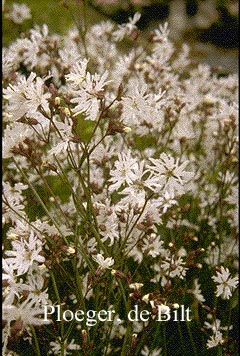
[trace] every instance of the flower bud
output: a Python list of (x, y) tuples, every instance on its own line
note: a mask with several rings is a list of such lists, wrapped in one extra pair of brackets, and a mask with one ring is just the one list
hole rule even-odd
[(77, 251), (72, 247), (68, 247), (67, 251), (66, 252), (71, 255), (72, 254), (73, 254)]
[(13, 233), (9, 233), (8, 235), (7, 233), (7, 238), (11, 240), (13, 240), (17, 239), (18, 235), (19, 234)]
[(123, 128), (123, 132), (126, 133), (130, 133), (132, 130), (130, 127), (126, 126)]
[(146, 303), (150, 302), (149, 301), (149, 296), (150, 294), (149, 293), (147, 294), (142, 297), (142, 301), (144, 301)]
[(132, 333), (131, 344), (131, 349), (134, 349), (136, 347), (137, 339), (137, 335), (135, 332), (133, 335)]
[(61, 101), (60, 97), (55, 97), (54, 101), (55, 105), (60, 105)]
[(144, 285), (141, 283), (131, 283), (129, 286), (129, 288), (136, 290), (138, 290)]

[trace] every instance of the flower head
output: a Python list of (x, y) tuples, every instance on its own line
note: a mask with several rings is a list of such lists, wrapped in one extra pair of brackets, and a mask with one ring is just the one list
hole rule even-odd
[(105, 269), (107, 269), (111, 268), (111, 267), (114, 263), (114, 261), (112, 257), (109, 257), (105, 259), (104, 258), (102, 254), (98, 254), (95, 256), (93, 256), (94, 261), (98, 263), (99, 267), (104, 270)]
[(229, 269), (222, 266), (221, 267), (221, 272), (217, 272), (217, 276), (213, 276), (212, 278), (217, 284), (217, 288), (216, 295), (217, 297), (220, 296), (224, 299), (229, 299), (232, 295), (232, 291), (237, 288), (238, 282), (238, 277), (231, 278), (230, 275)]

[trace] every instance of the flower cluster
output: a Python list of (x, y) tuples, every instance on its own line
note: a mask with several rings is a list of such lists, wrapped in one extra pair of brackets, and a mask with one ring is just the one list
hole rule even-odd
[(18, 24), (18, 25), (23, 23), (26, 20), (31, 19), (31, 11), (29, 7), (25, 4), (23, 3), (21, 4), (17, 3), (13, 3), (7, 10), (5, 13), (5, 17), (12, 21), (13, 23)]
[[(237, 351), (234, 337), (235, 323), (231, 319), (236, 307), (237, 269), (237, 236), (238, 230), (237, 207), (237, 90), (238, 84), (236, 75), (222, 76), (206, 65), (193, 63), (188, 56), (188, 48), (185, 44), (179, 51), (168, 38), (169, 32), (167, 24), (158, 26), (145, 43), (140, 34), (133, 36), (140, 16), (136, 14), (128, 23), (118, 26), (110, 22), (103, 22), (88, 29), (84, 37), (74, 27), (65, 35), (49, 34), (47, 26), (35, 27), (3, 49), (3, 247), (3, 337), (3, 355), (23, 355), (26, 343), (35, 355), (45, 355), (157, 355), (163, 354), (188, 355), (190, 350), (197, 355), (195, 343), (198, 336), (203, 350), (219, 346), (226, 354)], [(115, 311), (113, 321), (91, 326), (85, 323), (69, 322), (66, 318), (60, 321), (53, 315), (46, 319), (43, 312), (46, 306), (58, 305), (71, 311), (78, 309), (82, 312), (92, 309), (106, 312)], [(156, 313), (175, 314), (180, 305), (190, 306), (192, 319), (188, 326), (165, 321), (160, 329)], [(134, 305), (149, 312), (149, 320), (128, 321), (127, 314)], [(180, 343), (187, 331), (190, 342)], [(123, 51), (125, 39), (132, 45)], [(206, 321), (211, 317), (212, 324)], [(178, 335), (173, 343), (174, 334)]]

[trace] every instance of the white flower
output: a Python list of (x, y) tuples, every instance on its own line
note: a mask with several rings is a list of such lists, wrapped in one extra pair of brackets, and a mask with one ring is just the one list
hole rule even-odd
[(55, 139), (57, 142), (56, 144), (52, 143), (52, 148), (48, 151), (48, 155), (50, 156), (55, 155), (59, 155), (62, 151), (66, 151), (69, 145), (71, 146), (74, 144), (71, 142), (70, 141), (72, 137), (72, 128), (70, 124), (68, 122), (66, 118), (64, 122), (55, 121), (54, 124), (55, 128), (56, 127), (60, 137), (56, 137), (55, 135)]
[(24, 289), (25, 290), (29, 292), (29, 298), (30, 298), (38, 305), (42, 305), (46, 304), (50, 305), (51, 303), (49, 299), (47, 288), (44, 289), (45, 281), (43, 274), (46, 271), (41, 272), (41, 270), (37, 265), (33, 265), (33, 269), (32, 267), (28, 272), (27, 279), (27, 284)]
[(41, 263), (45, 262), (45, 258), (39, 254), (42, 252), (42, 243), (39, 238), (35, 235), (32, 230), (28, 239), (22, 239), (19, 241), (12, 241), (12, 250), (8, 250), (4, 253), (10, 257), (6, 258), (7, 263), (12, 263), (13, 268), (17, 270), (17, 275), (21, 275), (28, 271), (28, 270), (32, 265), (34, 261)]
[(25, 4), (23, 4), (13, 3), (11, 8), (9, 12), (5, 16), (17, 24), (21, 24), (25, 20), (32, 18), (30, 8)]
[(160, 23), (159, 28), (160, 29), (155, 29), (154, 32), (154, 36), (153, 40), (158, 41), (168, 42), (168, 37), (170, 32), (169, 27), (167, 22), (165, 22), (162, 26)]
[[(3, 198), (4, 205), (3, 205), (5, 210), (4, 213), (5, 220), (18, 221), (18, 216), (7, 206), (9, 205), (13, 210), (21, 215), (24, 215), (24, 201), (25, 199), (22, 193), (22, 190), (24, 190), (28, 188), (28, 186), (21, 183), (15, 184), (13, 188), (9, 183), (10, 182), (3, 182)], [(7, 203), (5, 206), (5, 202)]]
[(113, 32), (113, 37), (115, 40), (116, 41), (121, 41), (126, 35), (130, 35), (133, 31), (133, 30), (137, 29), (136, 25), (135, 25), (139, 20), (141, 16), (142, 15), (138, 12), (134, 14), (133, 18), (129, 18), (129, 22), (124, 24), (118, 25), (118, 29), (117, 30)]
[(89, 60), (85, 59), (81, 60), (79, 60), (73, 67), (71, 72), (65, 76), (67, 82), (71, 82), (77, 88), (80, 84), (81, 86), (82, 82), (86, 79), (87, 68), (87, 65)]
[(224, 299), (229, 299), (232, 295), (232, 291), (237, 288), (238, 282), (238, 277), (231, 278), (230, 275), (229, 269), (222, 266), (221, 267), (221, 272), (217, 272), (217, 276), (212, 276), (212, 278), (217, 284), (217, 288), (216, 295), (217, 297), (221, 296)]
[(8, 102), (7, 109), (12, 116), (11, 121), (17, 120), (25, 115), (32, 117), (35, 113), (37, 116), (37, 118), (44, 120), (44, 116), (38, 111), (40, 105), (48, 114), (49, 112), (49, 107), (48, 100), (51, 95), (50, 93), (44, 93), (44, 81), (41, 77), (36, 77), (35, 73), (31, 72), (28, 78), (21, 76), (16, 85), (11, 84), (5, 89), (3, 89), (3, 96)]
[(8, 285), (3, 291), (4, 302), (7, 304), (11, 304), (13, 301), (15, 296), (19, 297), (21, 291), (27, 287), (28, 286), (22, 282), (24, 281), (20, 278), (18, 282), (17, 278), (16, 273), (12, 264), (3, 259), (2, 262), (3, 271), (2, 276), (2, 280), (7, 282)]
[(146, 344), (141, 352), (141, 355), (146, 356), (161, 356), (161, 352), (162, 350), (161, 348), (157, 349), (155, 349), (152, 351), (150, 351), (148, 347), (147, 348)]
[(112, 246), (114, 243), (114, 241), (119, 240), (118, 221), (117, 216), (113, 209), (110, 205), (110, 201), (105, 201), (105, 204), (103, 204), (95, 203), (95, 208), (97, 209), (98, 213), (96, 217), (101, 235), (101, 238), (102, 242), (109, 240), (109, 246)]
[[(71, 350), (80, 350), (80, 346), (77, 344), (76, 343), (74, 339), (73, 338), (70, 342), (66, 340), (64, 340), (63, 349), (64, 347), (63, 355), (66, 356), (72, 354)], [(50, 354), (58, 355), (61, 354), (62, 344), (62, 340), (61, 342), (60, 338), (57, 338), (56, 341), (52, 341), (50, 342), (51, 350), (49, 353)]]
[(161, 254), (162, 249), (163, 241), (160, 240), (160, 236), (155, 236), (157, 237), (153, 238), (151, 236), (143, 239), (143, 246), (142, 248), (144, 253), (151, 256), (155, 258), (156, 257)]
[(143, 283), (142, 283), (134, 282), (136, 283), (131, 283), (129, 286), (129, 288), (136, 290), (139, 290), (142, 286), (143, 288)]
[(163, 122), (163, 114), (162, 107), (166, 101), (163, 97), (165, 93), (164, 91), (160, 90), (156, 93), (150, 92), (148, 86), (142, 78), (137, 81), (132, 80), (129, 85), (131, 85), (126, 95), (122, 98), (123, 108), (123, 112), (122, 116), (125, 124), (133, 129), (134, 126), (134, 132), (142, 136), (153, 131), (156, 127), (160, 132)]
[(86, 118), (93, 121), (97, 119), (99, 108), (99, 99), (102, 99), (104, 96), (104, 87), (111, 81), (106, 81), (109, 72), (105, 71), (102, 75), (96, 74), (92, 75), (88, 72), (84, 75), (85, 70), (86, 62), (82, 62), (82, 67), (79, 67), (79, 73), (74, 73), (78, 70), (75, 68), (74, 72), (66, 76), (68, 81), (73, 83), (73, 90), (74, 97), (71, 101), (72, 103), (77, 104), (72, 110), (75, 117), (80, 113), (84, 113)]
[(215, 334), (218, 331), (223, 330), (228, 331), (226, 330), (231, 330), (233, 329), (233, 325), (223, 326), (221, 326), (221, 321), (222, 320), (213, 318), (211, 314), (207, 315), (212, 318), (212, 321), (212, 323), (210, 323), (206, 321), (204, 323), (204, 328), (209, 329), (211, 329)]
[(155, 188), (160, 189), (164, 188), (164, 190), (168, 190), (170, 195), (174, 195), (174, 192), (180, 193), (184, 193), (184, 185), (194, 176), (193, 172), (184, 171), (189, 162), (187, 160), (180, 165), (178, 157), (176, 160), (170, 155), (162, 152), (159, 159), (150, 158), (150, 160), (153, 164), (153, 166), (148, 165), (147, 167), (151, 170), (153, 175), (157, 175), (158, 181), (158, 185), (157, 183)]
[(216, 331), (216, 333), (212, 336), (210, 338), (207, 342), (207, 348), (212, 348), (217, 346), (218, 345), (222, 344), (223, 340), (223, 336), (221, 332), (220, 331)]
[(195, 279), (194, 282), (194, 289), (192, 291), (195, 298), (201, 303), (205, 301), (205, 299), (202, 294), (200, 287), (200, 284), (198, 283), (198, 279)]
[(92, 257), (98, 264), (100, 268), (104, 270), (105, 269), (107, 269), (111, 268), (111, 267), (114, 263), (114, 259), (111, 257), (109, 257), (105, 259), (104, 258), (102, 254), (97, 254), (97, 256), (92, 256)]
[(161, 268), (166, 271), (169, 271), (170, 269), (169, 277), (170, 275), (170, 278), (178, 277), (182, 280), (185, 276), (188, 269), (189, 268), (184, 267), (185, 263), (183, 261), (182, 257), (174, 258), (167, 257), (166, 260), (161, 263)]
[(114, 165), (116, 169), (111, 170), (110, 172), (111, 178), (108, 180), (112, 183), (109, 187), (110, 191), (117, 190), (121, 185), (125, 183), (129, 185), (133, 183), (134, 180), (138, 178), (136, 174), (135, 175), (134, 170), (138, 168), (138, 166), (136, 158), (132, 158), (131, 152), (130, 150), (125, 153), (123, 152), (118, 154), (118, 159), (119, 160), (115, 161)]
[(15, 320), (22, 320), (24, 325), (41, 325), (50, 323), (50, 320), (48, 320), (44, 321), (41, 315), (43, 315), (43, 308), (36, 304), (34, 300), (28, 297), (23, 303), (19, 304), (16, 307), (15, 305), (3, 304), (3, 319), (9, 322)]
[(161, 206), (163, 210), (162, 209), (163, 214), (172, 206), (178, 203), (177, 202), (174, 198), (175, 196), (175, 195), (173, 191), (171, 191), (165, 190), (163, 193), (163, 197), (159, 197), (159, 202), (161, 202)]

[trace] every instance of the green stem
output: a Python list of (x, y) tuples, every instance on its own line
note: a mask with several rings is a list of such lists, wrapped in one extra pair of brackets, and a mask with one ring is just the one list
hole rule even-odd
[(61, 172), (61, 175), (59, 172), (58, 175), (59, 177), (65, 185), (67, 185), (70, 190), (70, 191), (72, 195), (75, 206), (81, 217), (84, 218), (86, 217), (85, 209), (81, 201), (80, 200), (76, 200), (77, 198), (76, 194), (73, 189), (72, 186), (69, 181), (59, 161), (56, 156), (54, 156), (59, 168)]
[[(80, 172), (78, 170), (78, 175), (85, 194), (87, 199), (88, 207), (89, 211), (86, 218), (89, 224), (88, 224), (90, 229), (94, 235), (98, 243), (98, 244), (107, 256), (108, 256), (108, 252), (106, 248), (101, 239), (101, 237), (98, 231), (98, 227), (97, 222), (93, 208), (92, 204), (91, 195), (89, 188), (87, 188), (83, 179)], [(94, 221), (94, 225), (92, 222), (91, 216), (92, 217)]]
[[(149, 337), (152, 339), (150, 340), (157, 340), (151, 334), (153, 329), (152, 326), (152, 325), (155, 321), (152, 319), (150, 319), (149, 323), (146, 325), (142, 332), (142, 337), (138, 340), (138, 344), (132, 356), (138, 356), (143, 347), (146, 343)], [(159, 335), (158, 334), (156, 329), (156, 333), (153, 335), (155, 336)], [(158, 321), (158, 325), (163, 325), (159, 322)], [(158, 329), (158, 326), (157, 327)], [(150, 349), (151, 351), (151, 348)]]
[(195, 344), (192, 334), (191, 329), (189, 324), (190, 323), (186, 321), (187, 328), (190, 340), (190, 341), (192, 348), (194, 356), (198, 356), (198, 354)]
[(60, 235), (63, 239), (67, 246), (69, 244), (67, 240), (64, 235), (63, 235), (59, 226), (55, 219), (52, 217), (46, 206), (39, 195), (34, 187), (30, 181), (27, 176), (19, 165), (13, 157), (13, 161), (20, 172), (33, 192), (38, 201), (44, 210), (47, 215), (53, 223), (57, 229)]
[(41, 355), (38, 339), (34, 328), (31, 324), (30, 327), (34, 340), (36, 349), (36, 356), (41, 356)]
[(178, 330), (180, 337), (181, 350), (182, 354), (184, 353), (184, 349), (185, 349), (184, 345), (185, 345), (183, 338), (182, 332), (181, 329), (180, 322), (178, 319), (177, 324)]
[(11, 207), (7, 200), (7, 199), (3, 192), (3, 195), (5, 199), (3, 199), (3, 203), (13, 212), (22, 220), (34, 230), (46, 238), (46, 239), (50, 244), (54, 246), (56, 243), (51, 240), (47, 234), (46, 234), (41, 230), (35, 227), (27, 218), (22, 215), (17, 211)]
[(132, 327), (130, 322), (128, 322), (128, 324), (125, 336), (124, 337), (122, 349), (120, 356), (126, 356), (128, 351), (129, 351), (129, 346), (130, 338), (129, 338), (131, 331)]
[(223, 352), (222, 347), (221, 345), (220, 345), (218, 345), (217, 356), (222, 356), (223, 355), (222, 350)]
[(129, 308), (128, 303), (126, 297), (124, 288), (122, 284), (122, 282), (119, 278), (118, 281), (118, 283), (120, 287), (122, 294), (123, 299), (125, 304), (126, 311), (128, 314)]
[[(139, 215), (135, 221), (131, 228), (126, 235), (126, 237), (125, 237), (123, 242), (119, 249), (120, 253), (124, 249), (128, 239), (132, 232), (135, 227), (140, 219), (144, 211), (149, 200), (153, 197), (154, 193), (152, 193), (145, 201), (145, 202)], [(127, 253), (124, 255), (126, 256), (129, 254)]]
[(51, 195), (54, 199), (54, 202), (57, 208), (60, 212), (61, 214), (64, 218), (66, 222), (66, 225), (71, 229), (68, 218), (67, 218), (66, 214), (62, 209), (59, 203), (58, 202), (57, 198), (55, 194), (47, 181), (41, 170), (36, 169), (37, 172), (41, 178), (45, 186), (48, 190)]
[(166, 356), (167, 356), (167, 346), (166, 331), (166, 326), (164, 323), (163, 328), (163, 355)]
[[(53, 271), (50, 270), (49, 272), (52, 280), (53, 286), (54, 291), (57, 299), (58, 304), (61, 308), (61, 300), (59, 292), (57, 286), (55, 278)], [(63, 340), (64, 334), (64, 328), (62, 316), (61, 314), (60, 326), (61, 334), (61, 341)]]

